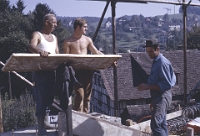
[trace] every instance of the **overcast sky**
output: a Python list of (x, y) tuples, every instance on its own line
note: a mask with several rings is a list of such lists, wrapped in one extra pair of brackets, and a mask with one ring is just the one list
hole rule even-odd
[[(24, 11), (24, 13), (28, 13), (28, 11), (32, 11), (38, 3), (47, 4), (55, 12), (57, 16), (76, 17), (90, 16), (91, 17), (101, 17), (103, 11), (106, 4), (106, 2), (91, 1), (75, 0), (23, 0), (26, 7)], [(116, 17), (120, 17), (124, 15), (139, 15), (141, 14), (146, 17), (150, 16), (163, 15), (167, 13), (170, 14), (178, 13), (179, 7), (181, 6), (175, 6), (171, 4), (155, 4), (151, 3), (147, 4), (127, 3), (117, 3), (116, 6)], [(106, 13), (105, 17), (111, 17), (111, 7), (109, 4), (109, 7)], [(10, 0), (11, 5), (15, 4), (17, 0)], [(197, 0), (193, 0), (193, 2), (197, 3)], [(166, 9), (171, 9), (171, 13), (169, 10)]]

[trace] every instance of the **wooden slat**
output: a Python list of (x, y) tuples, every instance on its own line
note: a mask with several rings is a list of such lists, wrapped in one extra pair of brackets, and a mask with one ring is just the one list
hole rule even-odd
[(53, 70), (57, 68), (59, 64), (63, 63), (64, 62), (70, 62), (74, 69), (96, 70), (104, 69), (110, 66), (122, 56), (120, 55), (87, 55), (67, 54), (59, 54), (49, 55), (49, 56), (45, 58), (40, 56), (39, 54), (23, 53), (15, 53), (10, 56), (10, 57), (2, 69), (2, 71), (7, 71), (26, 72), (36, 71), (49, 70)]

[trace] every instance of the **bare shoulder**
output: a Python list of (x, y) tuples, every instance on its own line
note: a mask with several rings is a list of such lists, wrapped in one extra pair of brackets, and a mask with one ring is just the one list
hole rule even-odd
[(90, 37), (83, 35), (82, 40), (83, 38), (86, 42), (91, 43), (92, 43), (92, 39)]
[(70, 45), (73, 41), (72, 36), (71, 36), (69, 37), (68, 37), (64, 40), (63, 45), (66, 46), (70, 46)]
[(64, 41), (67, 42), (71, 42), (73, 40), (72, 36), (67, 37)]
[(32, 38), (36, 39), (40, 39), (40, 36), (38, 32), (36, 31), (32, 33)]
[(91, 38), (85, 35), (84, 34), (82, 38), (86, 39), (87, 40), (93, 40)]

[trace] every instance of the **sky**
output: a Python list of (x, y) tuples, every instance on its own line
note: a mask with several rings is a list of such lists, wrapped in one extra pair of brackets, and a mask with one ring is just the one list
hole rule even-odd
[[(106, 2), (104, 2), (84, 0), (23, 0), (26, 7), (24, 11), (25, 14), (29, 12), (29, 11), (33, 11), (38, 3), (47, 4), (55, 12), (57, 16), (74, 17), (81, 17), (85, 16), (94, 17), (101, 17), (103, 11), (105, 6), (106, 6)], [(120, 17), (126, 15), (139, 15), (141, 14), (146, 17), (159, 15), (163, 15), (167, 13), (170, 14), (178, 13), (179, 9), (180, 6), (175, 6), (171, 4), (150, 3), (146, 4), (130, 3), (117, 3), (116, 6), (116, 17)], [(109, 4), (109, 7), (105, 15), (105, 17), (111, 17), (111, 7)], [(16, 4), (17, 0), (10, 0), (11, 5)], [(197, 0), (193, 0), (193, 2), (197, 3)], [(172, 9), (170, 10), (172, 11), (168, 10), (167, 9)]]

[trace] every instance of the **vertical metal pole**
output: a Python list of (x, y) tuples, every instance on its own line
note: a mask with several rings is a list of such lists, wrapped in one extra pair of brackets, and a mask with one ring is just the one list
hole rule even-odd
[(10, 70), (8, 73), (8, 78), (9, 82), (8, 80), (9, 84), (9, 91), (10, 99), (12, 99), (12, 92), (11, 79)]
[[(116, 43), (116, 22), (115, 18), (116, 14), (115, 9), (116, 4), (115, 0), (113, 0), (111, 1), (112, 13), (112, 26), (113, 42), (113, 54), (117, 54)], [(118, 94), (117, 79), (117, 68), (115, 64), (113, 67), (114, 83), (114, 96), (115, 100), (114, 111), (115, 109), (114, 115), (117, 116), (118, 116)]]
[(1, 87), (0, 89), (0, 133), (3, 133), (3, 119), (2, 116), (3, 118), (2, 113), (2, 108), (1, 95)]
[[(186, 29), (186, 20), (187, 14), (186, 16), (187, 10), (187, 9), (186, 5), (184, 5), (182, 6), (183, 10), (182, 8), (183, 12), (183, 51), (184, 55), (183, 53), (184, 57), (184, 103), (186, 106), (187, 102), (187, 51), (186, 53), (187, 49), (187, 44)], [(185, 0), (183, 0), (183, 3), (185, 3)]]

